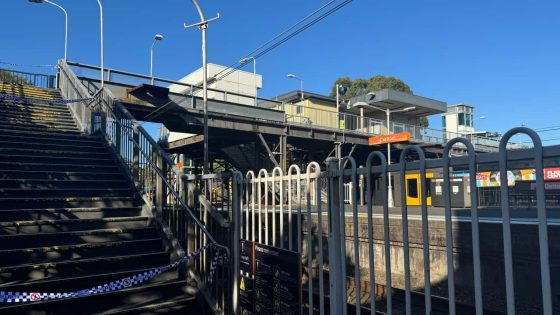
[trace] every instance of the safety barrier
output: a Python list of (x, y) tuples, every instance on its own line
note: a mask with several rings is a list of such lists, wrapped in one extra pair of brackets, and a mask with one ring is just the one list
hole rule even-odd
[[(229, 223), (240, 222), (238, 235), (233, 225), (229, 230), (235, 263), (240, 258), (235, 245), (241, 239), (299, 252), (302, 256), (304, 313), (312, 314), (383, 313), (430, 314), (436, 310), (453, 314), (466, 312), (480, 314), (485, 311), (551, 314), (560, 310), (551, 298), (560, 292), (558, 284), (551, 285), (551, 273), (558, 274), (557, 261), (551, 264), (548, 252), (560, 249), (557, 241), (549, 242), (548, 235), (557, 235), (556, 225), (547, 218), (543, 165), (558, 162), (560, 146), (543, 148), (535, 132), (526, 128), (516, 128), (504, 135), (499, 153), (476, 154), (473, 146), (467, 139), (457, 138), (449, 141), (444, 148), (444, 158), (426, 159), (421, 148), (414, 146), (404, 147), (398, 164), (387, 165), (386, 158), (381, 152), (372, 152), (361, 168), (352, 157), (327, 159), (327, 169), (321, 172), (319, 163), (310, 163), (305, 171), (292, 165), (286, 173), (279, 168), (246, 173), (240, 187), (226, 185), (232, 205), (239, 204), (241, 211), (226, 211)], [(508, 169), (531, 168), (535, 169), (534, 192), (537, 207), (535, 216), (523, 217), (519, 212), (514, 219), (509, 194)], [(442, 203), (437, 207), (429, 206), (430, 200), (435, 197), (428, 186), (419, 184), (419, 206), (409, 206), (407, 188), (395, 189), (400, 200), (397, 208), (389, 208), (387, 201), (387, 175), (399, 176), (401, 183), (407, 183), (407, 174), (417, 174), (419, 183), (427, 183), (426, 178), (437, 169), (442, 176), (437, 193)], [(501, 182), (500, 208), (496, 214), (478, 207), (477, 170), (499, 166)], [(450, 174), (458, 170), (468, 174), (468, 189), (464, 192), (472, 205), (467, 209), (455, 207), (456, 185)], [(506, 151), (507, 143), (518, 132), (533, 138), (534, 148)], [(317, 201), (324, 180), (328, 183), (327, 205)], [(468, 155), (450, 157), (450, 153), (457, 144), (466, 149)], [(527, 242), (512, 242), (512, 235), (521, 231), (526, 234)], [(535, 255), (521, 258), (515, 251), (534, 251)], [(359, 202), (360, 188), (365, 191), (364, 206)], [(495, 270), (495, 264), (506, 266), (504, 271)], [(459, 215), (466, 210), (469, 215)]]
[(0, 69), (0, 82), (4, 82), (13, 84), (24, 85), (29, 85), (41, 88), (56, 88), (56, 76), (52, 75), (45, 74), (41, 74), (26, 72), (19, 71), (8, 69)]

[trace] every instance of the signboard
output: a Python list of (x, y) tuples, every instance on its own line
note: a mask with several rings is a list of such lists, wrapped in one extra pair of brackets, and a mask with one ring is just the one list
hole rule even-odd
[(301, 258), (299, 253), (243, 240), (240, 245), (240, 270), (242, 274), (240, 278), (239, 297), (241, 313), (245, 315), (256, 314), (301, 314)]
[(544, 180), (551, 181), (559, 181), (560, 179), (560, 168), (545, 168), (544, 171)]
[(398, 133), (386, 135), (370, 137), (368, 140), (368, 144), (371, 145), (379, 145), (384, 144), (401, 142), (405, 142), (410, 140), (411, 136), (410, 132), (400, 132), (402, 133)]
[[(500, 171), (488, 171), (486, 172), (478, 172), (476, 177), (476, 181), (477, 187), (500, 187)], [(534, 169), (523, 169), (521, 170), (512, 170), (507, 172), (508, 176), (508, 186), (513, 187), (517, 182), (524, 181), (536, 181), (536, 173)], [(560, 167), (553, 168), (544, 168), (544, 181), (560, 181)]]

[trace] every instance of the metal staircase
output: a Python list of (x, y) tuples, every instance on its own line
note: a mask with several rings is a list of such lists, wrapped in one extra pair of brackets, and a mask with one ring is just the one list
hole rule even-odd
[[(75, 97), (84, 90), (69, 68), (62, 64), (60, 81), (64, 96), (57, 90), (0, 83), (0, 139), (0, 256), (0, 313), (19, 314), (140, 314), (181, 313), (206, 314), (227, 313), (228, 301), (223, 298), (229, 287), (224, 284), (228, 271), (217, 267), (217, 263), (227, 259), (227, 251), (216, 244), (196, 217), (178, 196), (171, 173), (176, 174), (169, 159), (145, 132), (136, 127), (134, 120), (114, 116), (116, 109), (103, 90), (93, 99), (89, 94)], [(116, 289), (90, 293), (83, 291), (124, 279), (133, 280), (139, 275), (146, 275), (157, 268), (171, 264), (190, 253), (188, 261), (184, 258), (177, 268), (169, 268), (139, 284), (128, 283)], [(45, 296), (63, 292), (75, 292), (72, 296), (50, 299)], [(66, 105), (61, 100), (73, 97), (82, 101)], [(224, 281), (211, 281), (216, 271)], [(190, 237), (186, 231), (194, 231), (196, 237)], [(114, 127), (120, 128), (117, 140)], [(29, 300), (13, 299), (24, 296)]]

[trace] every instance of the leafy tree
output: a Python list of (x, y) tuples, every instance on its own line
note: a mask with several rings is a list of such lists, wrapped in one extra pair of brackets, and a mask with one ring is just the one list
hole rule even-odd
[[(368, 79), (358, 78), (353, 80), (348, 77), (341, 77), (336, 80), (331, 89), (330, 96), (335, 98), (336, 94), (336, 84), (347, 87), (347, 92), (339, 97), (343, 100), (346, 100), (356, 96), (363, 95), (369, 92), (373, 92), (388, 88), (407, 93), (413, 94), (412, 90), (406, 83), (399, 79), (391, 76), (387, 77), (382, 75), (377, 75)], [(420, 124), (425, 127), (428, 127), (429, 123), (427, 117), (420, 117)]]
[(13, 75), (10, 71), (4, 70), (0, 70), (0, 81), (9, 83), (18, 84), (30, 84), (30, 82), (29, 81), (24, 79), (24, 78)]

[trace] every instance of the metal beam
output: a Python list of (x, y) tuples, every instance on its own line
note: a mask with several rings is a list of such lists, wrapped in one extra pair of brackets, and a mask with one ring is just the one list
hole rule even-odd
[(261, 133), (257, 133), (257, 134), (263, 145), (267, 151), (270, 159), (274, 164), (276, 167), (280, 167), (279, 163), (276, 160), (273, 153), (270, 149), (262, 134)]

